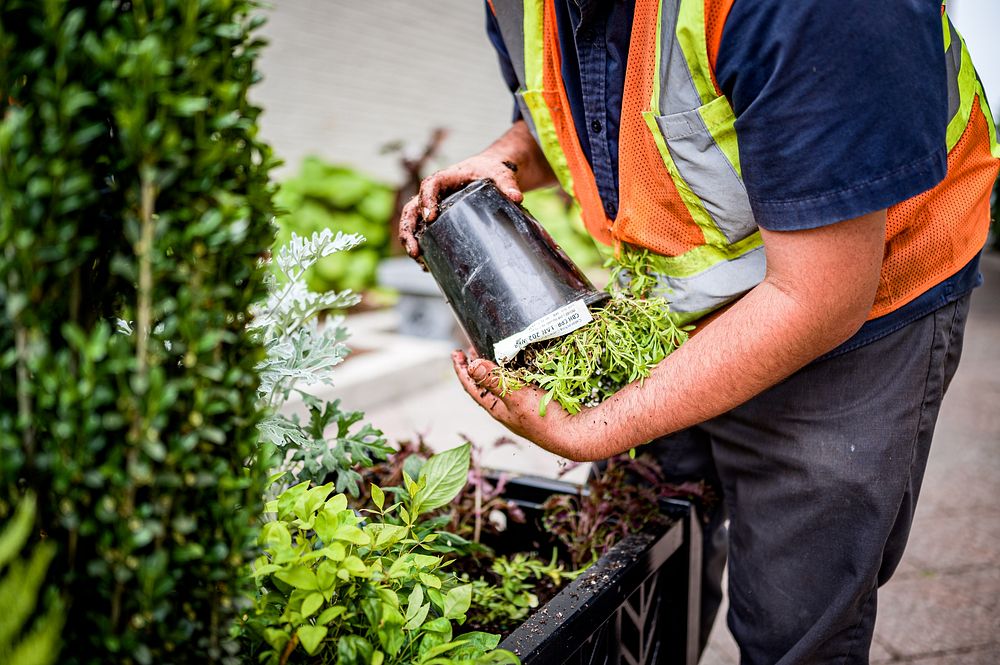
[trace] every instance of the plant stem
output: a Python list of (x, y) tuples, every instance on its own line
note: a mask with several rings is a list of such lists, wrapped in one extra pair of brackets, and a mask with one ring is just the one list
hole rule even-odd
[(286, 645), (282, 653), (279, 661), (279, 665), (286, 665), (286, 664), (297, 646), (299, 642), (299, 636), (297, 631), (292, 636)]

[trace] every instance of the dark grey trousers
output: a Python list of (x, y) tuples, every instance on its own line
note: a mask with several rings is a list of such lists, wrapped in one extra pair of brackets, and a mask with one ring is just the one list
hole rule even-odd
[(706, 516), (702, 646), (706, 640), (721, 601), (721, 575), (729, 550), (729, 603), (728, 624), (740, 648), (742, 665), (826, 663), (867, 664), (875, 620), (877, 589), (889, 579), (900, 561), (909, 532), (941, 400), (958, 365), (969, 301), (967, 296), (882, 339), (839, 356), (813, 363), (747, 403), (716, 419), (649, 444), (671, 479), (706, 479), (720, 490), (724, 500)]

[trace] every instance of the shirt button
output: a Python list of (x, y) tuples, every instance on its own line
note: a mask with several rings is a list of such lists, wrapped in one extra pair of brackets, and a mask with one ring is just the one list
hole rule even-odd
[(602, 123), (598, 120), (594, 119), (591, 124), (591, 128), (594, 133), (600, 133), (602, 130)]

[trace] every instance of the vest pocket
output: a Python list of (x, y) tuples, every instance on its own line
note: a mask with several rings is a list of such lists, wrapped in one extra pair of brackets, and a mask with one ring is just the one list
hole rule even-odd
[(726, 97), (718, 97), (706, 105), (687, 111), (668, 115), (644, 114), (651, 131), (660, 133), (657, 141), (661, 154), (678, 188), (690, 191), (700, 202), (718, 230), (730, 244), (747, 237), (757, 229), (744, 184), (739, 171), (739, 159), (734, 125), (735, 117)]

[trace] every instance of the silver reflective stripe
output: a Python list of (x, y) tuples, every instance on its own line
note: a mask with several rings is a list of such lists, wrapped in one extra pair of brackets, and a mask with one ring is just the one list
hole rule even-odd
[(525, 77), (524, 12), (524, 0), (493, 0), (493, 5), (501, 34), (513, 67), (521, 87), (525, 88)]
[(681, 0), (662, 0), (660, 22), (660, 84), (657, 123), (679, 174), (692, 191), (702, 202), (707, 212), (728, 242), (737, 242), (754, 232), (757, 228), (742, 179), (716, 142), (699, 111), (702, 101), (693, 81), (689, 66), (676, 35)]
[(962, 44), (961, 39), (950, 19), (946, 17), (948, 29), (950, 33), (950, 43), (949, 48), (945, 53), (948, 101), (948, 118), (949, 122), (959, 112), (961, 101), (958, 79), (962, 58)]
[(721, 232), (730, 243), (734, 243), (750, 235), (757, 227), (744, 184), (706, 126), (703, 118), (697, 108), (683, 113), (655, 117), (672, 158), (681, 176), (690, 188), (699, 198)]
[(677, 38), (676, 31), (680, 0), (662, 0), (660, 47), (660, 75), (659, 114), (670, 114), (683, 112), (698, 107), (702, 102), (695, 86), (686, 60)]
[(759, 246), (734, 259), (718, 263), (704, 271), (695, 275), (681, 278), (664, 275), (657, 275), (658, 286), (654, 290), (654, 295), (661, 296), (668, 300), (671, 311), (680, 314), (712, 311), (734, 300), (754, 287), (764, 279), (766, 267), (765, 255), (763, 246)]

